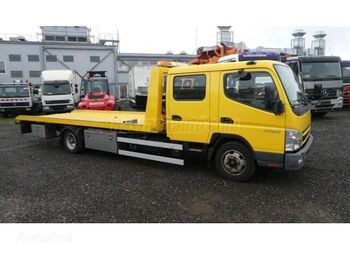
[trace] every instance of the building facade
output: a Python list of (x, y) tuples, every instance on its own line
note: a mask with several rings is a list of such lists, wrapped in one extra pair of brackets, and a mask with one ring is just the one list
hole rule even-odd
[(119, 41), (113, 40), (99, 40), (98, 43), (91, 43), (89, 31), (86, 27), (41, 27), (42, 31), (42, 41), (26, 41), (23, 37), (13, 38), (9, 40), (0, 40), (0, 83), (11, 83), (16, 80), (28, 81), (35, 85), (40, 85), (40, 75), (43, 70), (70, 69), (76, 71), (83, 77), (89, 71), (107, 71), (111, 92), (118, 98), (123, 98), (127, 96), (128, 72), (135, 65), (154, 65), (160, 60), (169, 60), (173, 61), (186, 62), (194, 58), (194, 55), (168, 53), (164, 54), (122, 53), (118, 52)]

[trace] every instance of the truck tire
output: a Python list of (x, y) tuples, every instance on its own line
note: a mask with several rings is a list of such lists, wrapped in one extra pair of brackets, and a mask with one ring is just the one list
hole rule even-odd
[(255, 162), (249, 149), (244, 145), (238, 142), (229, 142), (220, 146), (215, 155), (215, 160), (216, 168), (220, 176), (226, 179), (237, 181), (245, 181), (252, 177), (255, 171)]
[(62, 135), (62, 141), (64, 146), (67, 152), (75, 154), (82, 152), (84, 148), (84, 144), (82, 136), (77, 130), (75, 131), (69, 129), (69, 130), (64, 131), (64, 132)]

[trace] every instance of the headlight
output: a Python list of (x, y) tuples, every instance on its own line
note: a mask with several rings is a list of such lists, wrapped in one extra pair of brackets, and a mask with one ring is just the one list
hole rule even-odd
[(290, 152), (298, 150), (301, 146), (302, 141), (302, 137), (301, 132), (297, 130), (287, 129), (286, 130), (285, 147), (285, 151), (288, 152)]

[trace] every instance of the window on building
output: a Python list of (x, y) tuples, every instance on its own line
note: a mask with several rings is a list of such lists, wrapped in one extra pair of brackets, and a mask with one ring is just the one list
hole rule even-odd
[(74, 56), (70, 55), (64, 55), (63, 57), (63, 61), (66, 62), (74, 62)]
[(12, 71), (10, 72), (11, 78), (23, 78), (23, 72), (21, 71)]
[(72, 36), (68, 36), (68, 41), (73, 42), (77, 42), (77, 37)]
[(5, 62), (0, 61), (0, 74), (5, 74), (6, 72)]
[(270, 74), (266, 72), (237, 72), (235, 73), (225, 74), (224, 79), (224, 89), (225, 95), (229, 98), (233, 100), (247, 105), (253, 107), (264, 110), (272, 111), (272, 106), (271, 101), (275, 100), (278, 96), (276, 88), (272, 78)]
[(39, 62), (39, 55), (28, 55), (28, 61), (31, 62)]
[(32, 78), (40, 78), (41, 72), (42, 71), (29, 71), (29, 76)]
[(54, 36), (46, 35), (45, 36), (45, 40), (50, 41), (54, 41)]
[(100, 62), (100, 56), (90, 56), (90, 62)]
[(65, 41), (65, 36), (56, 36), (55, 39), (57, 41)]
[(49, 62), (57, 62), (57, 56), (55, 55), (46, 55), (46, 61)]
[(205, 75), (189, 75), (187, 76), (179, 76), (174, 78), (173, 91), (173, 96), (175, 100), (202, 100), (205, 98), (206, 88), (206, 79)]
[(13, 61), (13, 62), (17, 61), (21, 61), (21, 55), (17, 54), (10, 54), (9, 57), (9, 61)]
[(85, 37), (78, 37), (78, 42), (87, 42), (87, 38)]

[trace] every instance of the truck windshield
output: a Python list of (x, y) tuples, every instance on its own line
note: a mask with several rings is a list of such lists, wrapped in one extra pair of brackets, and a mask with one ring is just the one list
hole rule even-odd
[(298, 82), (292, 70), (289, 66), (281, 65), (276, 64), (275, 67), (280, 79), (282, 83), (290, 104), (293, 109), (294, 113), (301, 114), (309, 110), (309, 107), (308, 102), (302, 91), (301, 92), (302, 88), (301, 86)]
[(66, 82), (61, 82), (63, 83), (46, 83), (43, 85), (42, 92), (43, 95), (62, 95), (71, 94), (70, 84)]
[(106, 79), (101, 79), (91, 80), (91, 79), (85, 82), (85, 87), (86, 93), (95, 93), (99, 92), (108, 93), (109, 86), (108, 85), (108, 80)]
[(0, 97), (29, 97), (29, 90), (27, 87), (21, 86), (0, 86)]
[(302, 63), (301, 64), (301, 68), (302, 74), (305, 79), (310, 78), (342, 78), (340, 62), (304, 62)]

